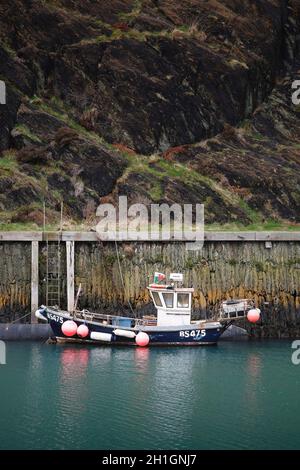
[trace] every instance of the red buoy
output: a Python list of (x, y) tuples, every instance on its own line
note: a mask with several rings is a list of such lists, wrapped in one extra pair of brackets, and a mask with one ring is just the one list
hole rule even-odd
[(89, 330), (87, 326), (85, 324), (81, 324), (77, 329), (77, 335), (82, 338), (86, 338), (89, 334)]
[(61, 328), (62, 332), (65, 336), (71, 337), (75, 335), (77, 331), (77, 325), (74, 321), (70, 320), (68, 320), (63, 323)]
[(140, 332), (136, 335), (135, 340), (136, 344), (141, 347), (144, 347), (148, 345), (150, 340), (149, 335), (147, 333), (143, 332)]
[(256, 308), (248, 311), (247, 316), (248, 321), (252, 323), (256, 323), (260, 318), (260, 309)]

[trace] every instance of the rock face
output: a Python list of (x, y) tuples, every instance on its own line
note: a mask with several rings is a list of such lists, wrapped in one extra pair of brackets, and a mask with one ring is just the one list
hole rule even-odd
[(123, 0), (99, 1), (52, 0), (47, 2), (13, 0), (0, 3), (0, 78), (7, 84), (7, 105), (0, 105), (0, 209), (1, 222), (39, 222), (44, 198), (55, 215), (62, 198), (69, 218), (76, 221), (89, 220), (103, 195), (112, 198), (125, 193), (134, 202), (205, 202), (207, 222), (252, 224), (272, 219), (300, 222), (299, 157), (299, 109), (291, 103), (291, 81), (298, 76), (300, 16), (299, 2), (295, 0)]

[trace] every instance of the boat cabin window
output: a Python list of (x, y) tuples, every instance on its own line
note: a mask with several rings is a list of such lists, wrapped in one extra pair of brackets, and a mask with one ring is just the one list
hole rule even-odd
[(154, 302), (156, 306), (162, 307), (162, 302), (158, 293), (159, 292), (152, 291), (152, 294)]
[(190, 299), (190, 295), (185, 293), (178, 293), (177, 296), (177, 307), (182, 308), (189, 308)]
[(172, 293), (164, 293), (162, 294), (167, 308), (173, 308), (173, 302), (174, 294)]

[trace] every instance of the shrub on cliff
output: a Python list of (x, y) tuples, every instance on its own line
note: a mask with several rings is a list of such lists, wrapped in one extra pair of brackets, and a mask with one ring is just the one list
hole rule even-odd
[(79, 140), (79, 137), (78, 133), (74, 130), (70, 128), (66, 127), (62, 127), (57, 130), (57, 131), (55, 135), (55, 142), (57, 147), (62, 148), (74, 143)]
[(51, 158), (51, 154), (48, 150), (47, 148), (40, 146), (28, 145), (17, 152), (16, 156), (17, 160), (19, 163), (42, 164), (46, 164)]

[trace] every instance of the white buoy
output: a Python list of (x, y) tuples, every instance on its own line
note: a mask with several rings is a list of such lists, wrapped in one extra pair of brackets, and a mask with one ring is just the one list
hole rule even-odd
[(117, 336), (119, 336), (129, 338), (135, 338), (136, 334), (134, 331), (119, 329), (117, 329), (112, 332)]
[(112, 334), (108, 333), (98, 332), (91, 332), (90, 334), (90, 338), (93, 340), (103, 341), (106, 342), (110, 342), (112, 337)]

